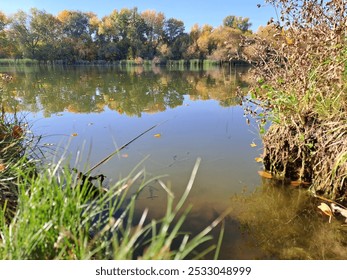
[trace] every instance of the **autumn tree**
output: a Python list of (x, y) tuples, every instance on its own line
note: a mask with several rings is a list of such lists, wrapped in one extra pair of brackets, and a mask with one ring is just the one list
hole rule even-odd
[(216, 28), (211, 36), (214, 43), (216, 47), (212, 53), (209, 58), (214, 60), (229, 61), (235, 59), (240, 59), (240, 50), (241, 52), (240, 46), (242, 31), (238, 29), (233, 28), (226, 26), (221, 26)]
[(0, 11), (0, 57), (6, 57), (7, 54), (8, 56), (7, 48), (8, 50), (8, 41), (6, 37), (6, 35), (5, 28), (9, 21), (8, 20), (8, 19), (4, 13)]
[[(164, 22), (164, 34), (161, 49), (167, 51), (165, 57), (169, 59), (183, 59), (183, 54), (188, 47), (189, 39), (187, 35), (184, 31), (185, 27), (183, 22), (174, 18), (170, 18)], [(163, 50), (161, 54), (164, 54)]]
[(189, 35), (190, 39), (190, 45), (187, 51), (187, 54), (189, 58), (201, 59), (205, 59), (208, 55), (211, 55), (212, 51), (216, 48), (212, 33), (214, 30), (212, 26), (206, 24), (201, 27), (200, 27), (196, 23), (192, 28)]
[(206, 24), (201, 27), (195, 24), (189, 34), (185, 33), (185, 27), (183, 22), (175, 18), (166, 19), (163, 13), (152, 10), (147, 10), (140, 13), (136, 7), (131, 9), (124, 8), (119, 11), (115, 10), (100, 20), (94, 13), (90, 12), (63, 10), (56, 16), (37, 9), (31, 9), (29, 14), (20, 10), (9, 19), (0, 12), (0, 57), (20, 57), (31, 58), (43, 61), (54, 61), (59, 60), (69, 63), (75, 63), (79, 61), (92, 61), (96, 59), (100, 60), (113, 61), (127, 59), (151, 59), (155, 58), (168, 59), (204, 59), (208, 58), (222, 60), (227, 60), (238, 55), (239, 50), (237, 46), (239, 36), (249, 34), (250, 25), (248, 18), (229, 16), (224, 19), (223, 25), (215, 29), (211, 26)]
[(78, 11), (72, 11), (64, 10), (58, 14), (58, 18), (61, 23), (64, 35), (62, 52), (64, 57), (66, 57), (70, 60), (76, 60), (80, 59), (85, 60), (91, 60), (95, 59), (95, 51), (93, 51), (93, 39), (96, 34), (97, 30), (95, 25), (95, 21), (96, 15), (92, 13), (86, 13)]

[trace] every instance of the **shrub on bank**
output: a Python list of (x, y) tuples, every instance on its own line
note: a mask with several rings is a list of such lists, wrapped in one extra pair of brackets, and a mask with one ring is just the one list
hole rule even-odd
[(254, 69), (255, 83), (252, 90), (252, 102), (262, 107), (265, 111), (258, 115), (252, 109), (248, 110), (259, 119), (261, 131), (264, 117), (271, 120), (270, 129), (263, 135), (264, 149), (263, 161), (265, 169), (280, 178), (310, 183), (311, 188), (315, 193), (322, 194), (334, 199), (347, 200), (347, 96), (346, 68), (347, 54), (346, 30), (347, 18), (347, 4), (343, 1), (324, 2), (310, 1), (301, 2), (276, 0), (268, 1), (281, 11), (281, 22), (275, 22), (271, 23), (274, 33), (271, 40), (259, 37), (243, 42), (246, 47), (252, 46), (255, 54), (259, 59)]

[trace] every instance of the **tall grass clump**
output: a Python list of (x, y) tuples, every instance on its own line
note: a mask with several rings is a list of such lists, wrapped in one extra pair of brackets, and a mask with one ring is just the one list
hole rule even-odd
[(263, 129), (264, 117), (272, 122), (270, 128), (263, 134), (264, 150), (263, 160), (265, 168), (277, 176), (310, 183), (312, 191), (337, 199), (345, 200), (347, 196), (347, 91), (346, 72), (347, 50), (347, 2), (342, 0), (332, 1), (301, 1), (269, 0), (279, 14), (279, 18), (269, 22), (268, 29), (273, 31), (271, 38), (256, 37), (245, 39), (243, 43), (244, 48), (252, 51), (253, 74), (255, 78), (251, 93), (251, 103), (259, 105), (266, 111), (259, 116), (251, 109), (247, 111), (260, 118), (260, 128)]
[[(144, 170), (134, 171), (127, 177), (110, 187), (108, 191), (104, 191), (97, 197), (87, 190), (88, 182), (81, 182), (76, 174), (58, 164), (47, 168), (37, 176), (30, 176), (27, 170), (18, 170), (19, 177), (18, 184), (18, 203), (16, 212), (10, 222), (4, 220), (4, 213), (0, 209), (0, 259), (135, 259), (180, 259), (198, 257), (203, 258), (205, 250), (201, 255), (197, 254), (199, 245), (211, 239), (209, 232), (221, 221), (221, 217), (195, 237), (191, 237), (187, 234), (181, 234), (181, 227), (189, 211), (189, 207), (185, 209), (184, 204), (192, 187), (198, 168), (200, 160), (198, 160), (194, 167), (185, 192), (178, 202), (174, 204), (174, 195), (168, 187), (160, 180), (161, 185), (167, 192), (168, 200), (166, 213), (162, 219), (147, 221), (148, 209), (144, 209), (139, 219), (136, 214), (135, 206), (137, 195), (150, 182), (144, 180)], [(178, 247), (172, 246), (178, 237), (181, 241)], [(130, 187), (137, 187), (135, 193), (129, 194)], [(211, 246), (209, 250), (214, 250), (216, 246)]]
[[(35, 160), (35, 155), (34, 150), (38, 140), (32, 135), (27, 135), (28, 126), (23, 116), (19, 116), (17, 113), (11, 114), (6, 114), (5, 111), (2, 98), (0, 97), (0, 104), (1, 108), (0, 117), (0, 207), (4, 215), (3, 217), (7, 222), (12, 218), (16, 211), (18, 196), (18, 171), (22, 169), (27, 169), (33, 165)], [(0, 74), (0, 93), (2, 97), (6, 89), (6, 85), (11, 82), (12, 76), (5, 74)]]

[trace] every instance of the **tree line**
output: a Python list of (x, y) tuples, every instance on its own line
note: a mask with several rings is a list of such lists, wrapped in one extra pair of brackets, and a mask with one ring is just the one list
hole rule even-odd
[(115, 10), (110, 14), (99, 19), (95, 13), (67, 10), (60, 11), (56, 16), (45, 11), (32, 8), (29, 13), (19, 11), (10, 17), (0, 11), (0, 58), (29, 58), (44, 62), (62, 61), (66, 63), (75, 63), (79, 61), (85, 61), (152, 60), (157, 63), (170, 60), (208, 59), (222, 61), (228, 61), (234, 58), (240, 57), (240, 45), (241, 35), (251, 35), (249, 19), (231, 15), (226, 17), (221, 25), (215, 28), (207, 24), (200, 26), (196, 24), (192, 27), (189, 33), (185, 31), (185, 26), (182, 20), (174, 18), (166, 18), (163, 13), (150, 10), (141, 12), (135, 7), (131, 9), (126, 8)]

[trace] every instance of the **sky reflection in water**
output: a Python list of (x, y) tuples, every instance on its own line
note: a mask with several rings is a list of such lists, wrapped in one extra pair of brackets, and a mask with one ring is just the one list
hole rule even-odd
[[(146, 168), (148, 176), (168, 175), (162, 181), (171, 183), (172, 190), (178, 198), (184, 190), (197, 157), (202, 157), (202, 162), (188, 202), (194, 205), (188, 223), (194, 229), (201, 229), (214, 219), (226, 208), (230, 206), (230, 198), (233, 194), (241, 192), (243, 188), (254, 189), (261, 181), (256, 172), (262, 166), (253, 160), (261, 153), (261, 146), (255, 123), (247, 125), (238, 99), (235, 95), (236, 86), (246, 87), (234, 69), (213, 69), (209, 71), (171, 71), (158, 68), (154, 69), (134, 68), (129, 69), (89, 67), (77, 68), (48, 68), (0, 69), (14, 74), (15, 79), (3, 97), (7, 111), (20, 111), (27, 115), (35, 134), (44, 135), (43, 144), (58, 146), (61, 152), (66, 146), (73, 166), (75, 156), (79, 155), (78, 169), (84, 170), (93, 165), (116, 149), (155, 124), (163, 123), (137, 140), (112, 159), (95, 170), (95, 174), (102, 173), (106, 175), (109, 183), (125, 176), (140, 162), (148, 156), (141, 166)], [(141, 193), (137, 205), (139, 209), (150, 207), (150, 217), (160, 218), (166, 206), (166, 193), (155, 181)], [(229, 219), (228, 251), (221, 254), (229, 257), (232, 252), (236, 258), (248, 257), (238, 253), (240, 248), (229, 249), (241, 236), (236, 222)], [(254, 148), (249, 146), (253, 142), (259, 145)]]

